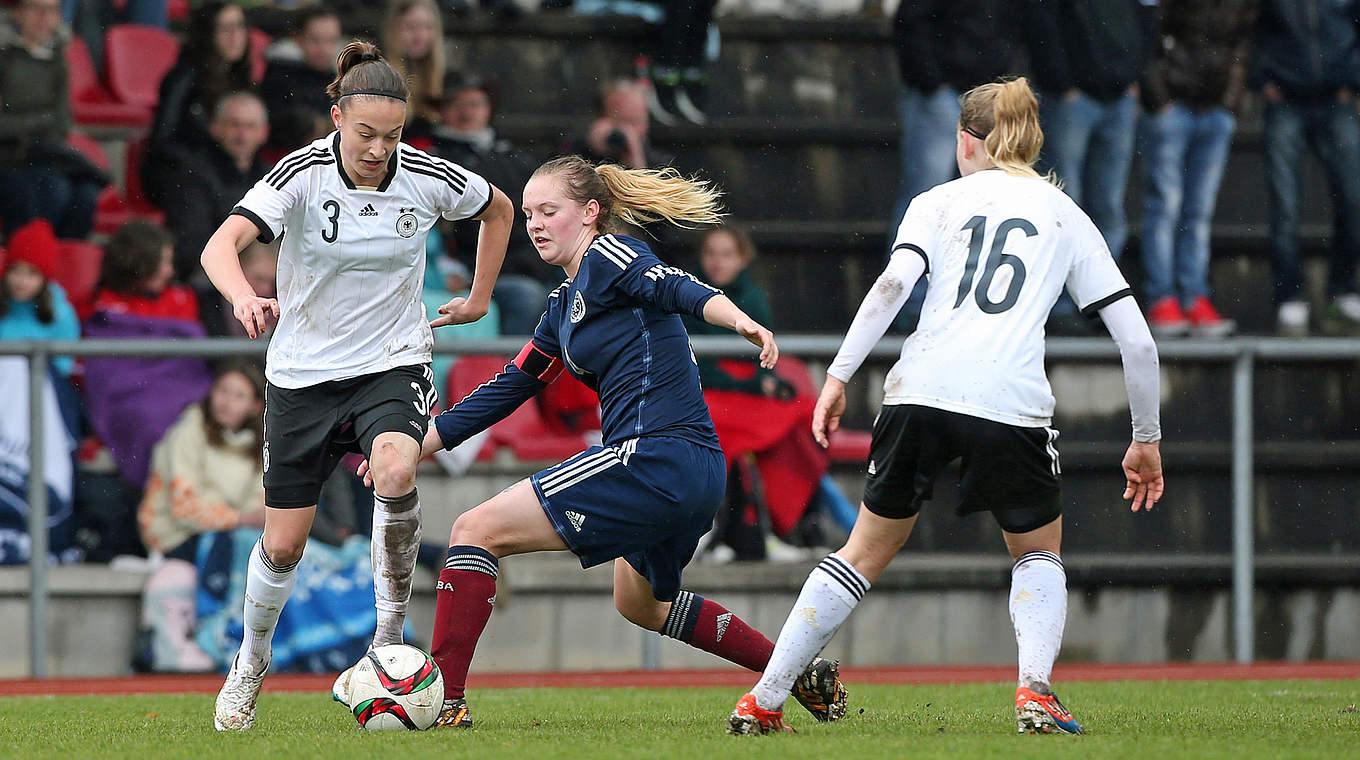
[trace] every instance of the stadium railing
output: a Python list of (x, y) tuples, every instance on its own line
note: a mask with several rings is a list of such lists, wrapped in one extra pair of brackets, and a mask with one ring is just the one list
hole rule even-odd
[[(1340, 338), (1294, 339), (1244, 337), (1225, 340), (1177, 340), (1158, 345), (1162, 360), (1230, 364), (1231, 382), (1232, 582), (1233, 649), (1236, 662), (1245, 664), (1254, 661), (1253, 599), (1255, 567), (1253, 523), (1254, 439), (1253, 383), (1257, 361), (1340, 361), (1360, 359), (1360, 340)], [(29, 392), (30, 456), (28, 488), (30, 545), (29, 584), (30, 676), (46, 677), (48, 599), (47, 566), (47, 495), (44, 483), (42, 398), (47, 364), (52, 356), (181, 356), (211, 358), (263, 356), (266, 345), (260, 341), (224, 339), (174, 340), (0, 341), (0, 355), (26, 356), (29, 363)], [(1051, 360), (1118, 360), (1118, 349), (1110, 340), (1097, 338), (1049, 339), (1046, 356)], [(831, 358), (840, 346), (840, 336), (782, 334), (779, 338), (780, 351), (806, 358)], [(505, 337), (436, 345), (435, 353), (513, 355), (523, 346), (523, 338)], [(691, 341), (697, 356), (732, 356), (748, 354), (752, 346), (736, 336), (696, 336)], [(888, 337), (877, 343), (869, 357), (888, 361), (901, 353), (901, 338)]]

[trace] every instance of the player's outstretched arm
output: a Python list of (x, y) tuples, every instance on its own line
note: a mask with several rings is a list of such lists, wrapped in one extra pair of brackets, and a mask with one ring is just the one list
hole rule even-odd
[(473, 280), (468, 297), (456, 297), (438, 309), (440, 316), (430, 322), (432, 328), (455, 324), (462, 324), (476, 321), (486, 315), (489, 310), (493, 288), (503, 263), (514, 219), (514, 208), (507, 196), (493, 185), (491, 202), (485, 211), (476, 218), (480, 223)]
[(759, 358), (761, 366), (767, 369), (773, 369), (778, 359), (778, 350), (772, 331), (752, 319), (733, 303), (726, 295), (718, 294), (708, 299), (703, 305), (703, 319), (710, 324), (733, 330), (761, 349)]
[(222, 223), (207, 243), (201, 256), (201, 264), (215, 287), (232, 305), (234, 315), (245, 329), (248, 336), (253, 339), (265, 333), (271, 318), (276, 320), (281, 313), (276, 299), (258, 297), (247, 280), (240, 265), (239, 254), (261, 233), (254, 223), (243, 216), (232, 214)]

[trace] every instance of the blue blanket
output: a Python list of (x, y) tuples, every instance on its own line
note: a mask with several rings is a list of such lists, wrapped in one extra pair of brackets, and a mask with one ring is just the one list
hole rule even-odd
[[(374, 591), (368, 538), (354, 535), (338, 548), (316, 541), (308, 541), (292, 595), (282, 611), (273, 641), (272, 670), (336, 671), (349, 667), (364, 654), (375, 630)], [(243, 636), (243, 600), (249, 557), (261, 533), (257, 530), (240, 529), (201, 536), (197, 559), (199, 577), (197, 642), (225, 671), (239, 647)]]

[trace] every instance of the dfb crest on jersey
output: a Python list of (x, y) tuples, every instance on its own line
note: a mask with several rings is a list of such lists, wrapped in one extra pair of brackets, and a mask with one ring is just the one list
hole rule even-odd
[(584, 318), (586, 308), (582, 295), (579, 291), (575, 293), (572, 303), (569, 318), (571, 323), (578, 323)]
[(402, 208), (396, 221), (396, 232), (403, 238), (410, 238), (415, 234), (418, 228), (418, 221), (415, 215), (411, 213), (412, 209)]

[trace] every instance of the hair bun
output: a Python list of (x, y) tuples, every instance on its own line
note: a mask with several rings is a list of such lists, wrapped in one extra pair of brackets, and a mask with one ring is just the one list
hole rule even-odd
[(365, 52), (360, 55), (360, 62), (366, 62), (379, 60), (379, 55), (373, 52)]

